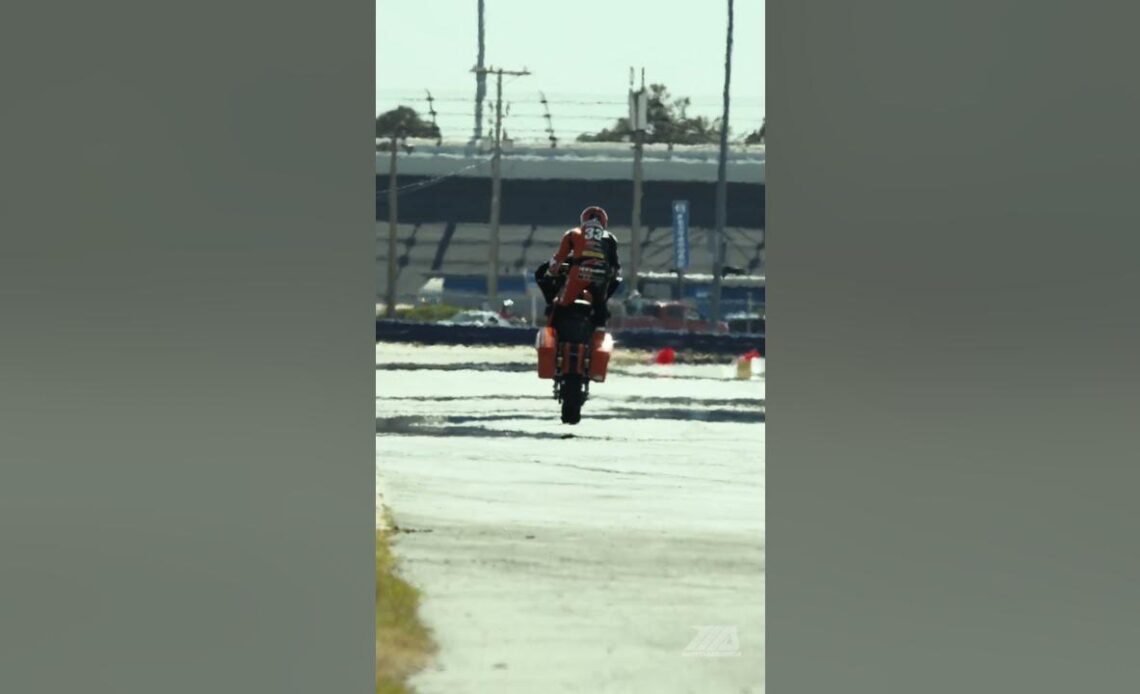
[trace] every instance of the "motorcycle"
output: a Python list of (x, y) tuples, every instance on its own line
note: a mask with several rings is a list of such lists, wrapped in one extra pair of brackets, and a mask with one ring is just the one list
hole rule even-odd
[[(561, 422), (574, 425), (580, 422), (582, 405), (588, 400), (591, 382), (600, 383), (605, 381), (613, 345), (612, 335), (608, 331), (595, 330), (593, 318), (594, 302), (588, 289), (583, 289), (571, 304), (553, 309), (546, 324), (537, 332), (535, 345), (538, 353), (538, 377), (553, 380), (553, 398), (561, 404)], [(549, 303), (558, 289), (549, 283), (542, 287)], [(621, 280), (616, 278), (607, 293), (613, 294)]]

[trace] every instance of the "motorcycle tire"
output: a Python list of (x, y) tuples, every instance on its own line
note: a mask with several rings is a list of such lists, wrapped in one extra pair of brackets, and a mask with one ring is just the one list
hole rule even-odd
[(581, 421), (581, 409), (583, 402), (583, 394), (581, 377), (574, 374), (564, 376), (561, 385), (561, 404), (562, 408), (561, 421), (566, 424), (575, 425)]

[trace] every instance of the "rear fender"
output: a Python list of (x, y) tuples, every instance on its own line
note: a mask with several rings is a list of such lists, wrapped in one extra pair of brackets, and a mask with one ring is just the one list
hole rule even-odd
[(563, 376), (574, 374), (585, 378), (588, 372), (589, 349), (587, 344), (572, 342), (560, 342), (557, 347), (556, 372)]
[(598, 382), (605, 382), (608, 365), (614, 346), (612, 335), (608, 332), (598, 331), (594, 333), (589, 366), (589, 379)]
[(555, 377), (556, 371), (556, 359), (557, 335), (553, 327), (545, 326), (538, 331), (535, 344), (538, 355), (538, 376), (542, 379), (551, 379)]

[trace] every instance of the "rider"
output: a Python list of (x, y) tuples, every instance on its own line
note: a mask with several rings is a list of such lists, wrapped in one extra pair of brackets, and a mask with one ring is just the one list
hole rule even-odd
[[(588, 289), (594, 304), (594, 323), (597, 330), (603, 330), (609, 315), (606, 303), (617, 287), (616, 277), (620, 268), (616, 239), (608, 230), (608, 215), (601, 207), (589, 206), (580, 214), (580, 225), (565, 232), (558, 248), (551, 260), (538, 268), (536, 279), (547, 285), (543, 292), (553, 307), (570, 305), (583, 289)], [(553, 295), (551, 281), (560, 275), (562, 264), (569, 258), (570, 269), (557, 296)]]

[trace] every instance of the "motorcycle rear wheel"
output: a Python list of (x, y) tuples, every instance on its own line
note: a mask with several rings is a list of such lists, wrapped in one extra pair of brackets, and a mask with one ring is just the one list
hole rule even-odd
[(575, 426), (581, 420), (581, 409), (583, 402), (583, 395), (581, 377), (576, 374), (569, 374), (563, 377), (561, 384), (561, 403), (562, 407), (561, 422)]

